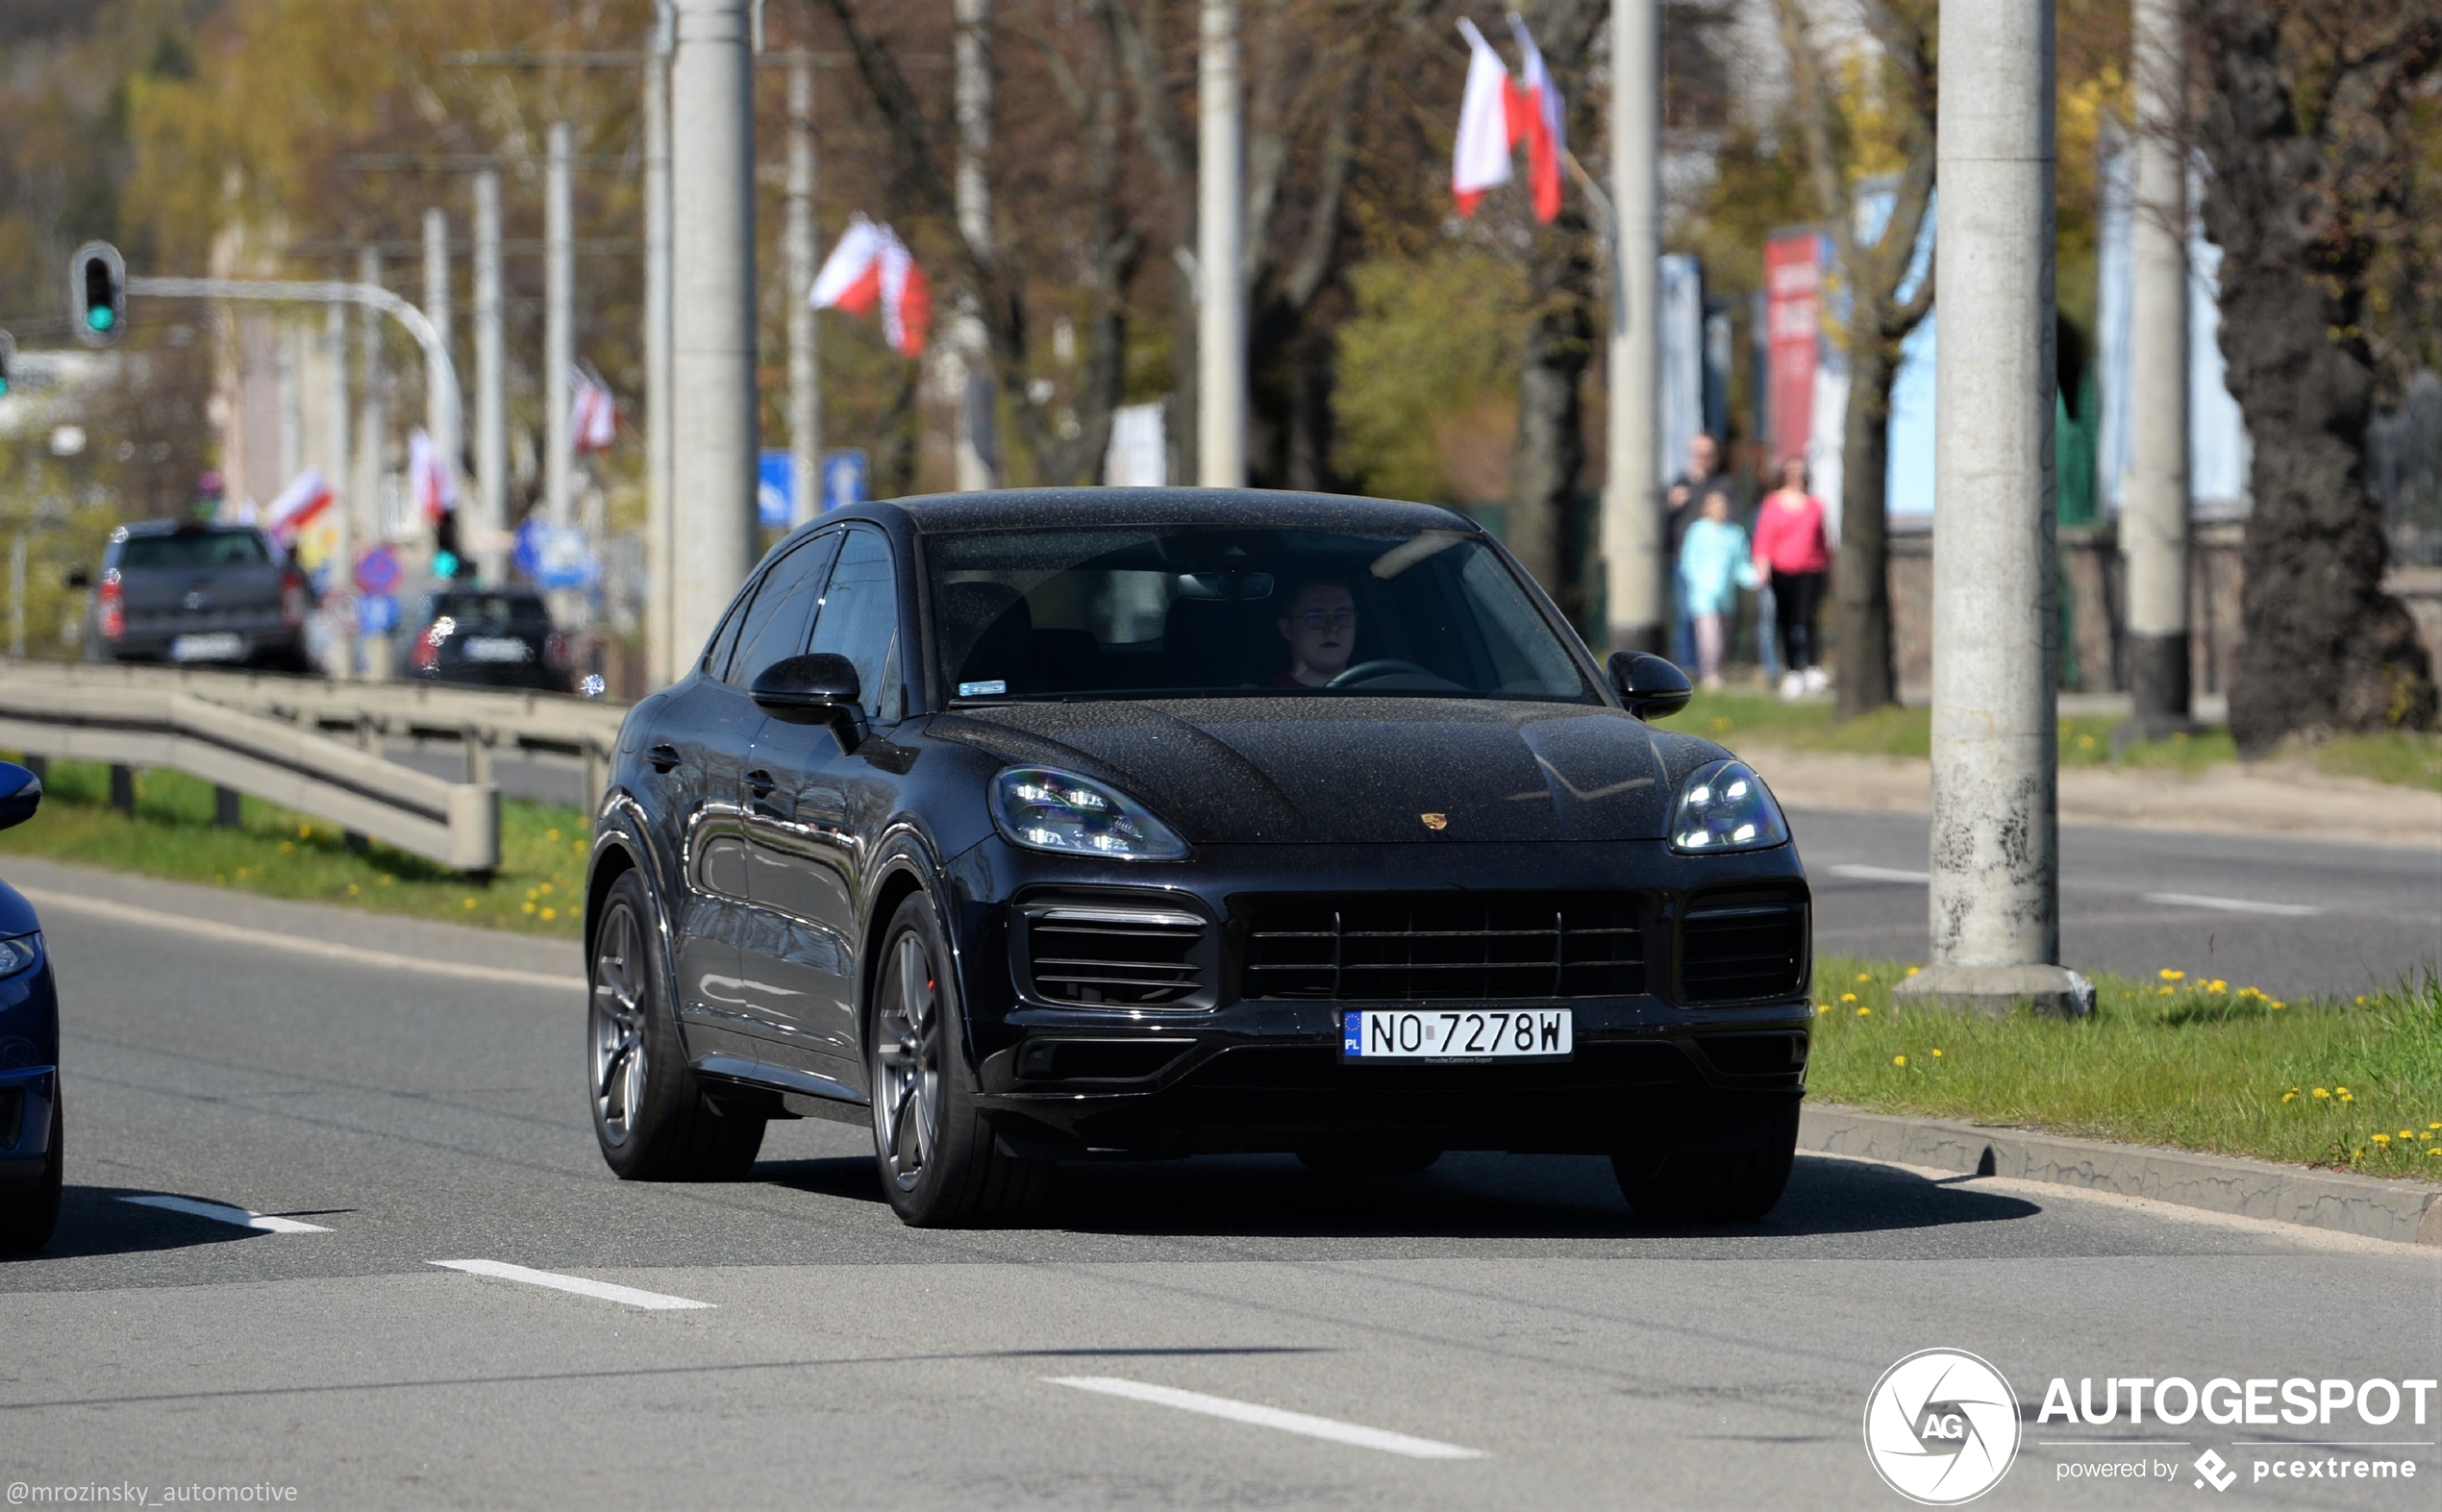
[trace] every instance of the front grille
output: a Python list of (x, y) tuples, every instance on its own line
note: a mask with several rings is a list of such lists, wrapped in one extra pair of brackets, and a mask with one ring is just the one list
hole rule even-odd
[(1206, 920), (1179, 908), (1127, 904), (1056, 902), (1024, 905), (1020, 910), (1024, 938), (1021, 955), (1034, 997), (1048, 1003), (1094, 1006), (1146, 1007), (1201, 1005), (1186, 1003), (1209, 982)]
[(1636, 898), (1625, 893), (1436, 893), (1260, 899), (1249, 905), (1241, 995), (1249, 1000), (1435, 1002), (1600, 997), (1644, 992), (1644, 956)]
[(1797, 995), (1804, 985), (1809, 944), (1807, 905), (1799, 900), (1784, 898), (1749, 898), (1702, 902), (1689, 910), (1681, 928), (1680, 976), (1681, 1001), (1691, 1004), (1728, 1003)]

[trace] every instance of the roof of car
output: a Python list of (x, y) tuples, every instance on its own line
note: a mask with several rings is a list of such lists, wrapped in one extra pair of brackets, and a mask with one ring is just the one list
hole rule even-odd
[(1464, 515), (1442, 507), (1336, 494), (1244, 489), (1167, 487), (1074, 487), (1004, 490), (919, 496), (889, 501), (922, 533), (948, 533), (1009, 528), (1035, 529), (1188, 524), (1262, 529), (1356, 532), (1475, 531), (1478, 526)]
[(256, 527), (233, 522), (212, 522), (173, 519), (157, 519), (124, 523), (120, 528), (128, 537), (167, 535), (181, 533), (259, 533)]

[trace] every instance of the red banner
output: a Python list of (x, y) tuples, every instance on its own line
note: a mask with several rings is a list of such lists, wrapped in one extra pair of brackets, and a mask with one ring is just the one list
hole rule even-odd
[(1820, 303), (1823, 276), (1823, 236), (1815, 231), (1798, 231), (1768, 237), (1764, 252), (1769, 370), (1770, 478), (1777, 480), (1779, 463), (1787, 457), (1806, 457), (1812, 429), (1812, 402), (1820, 347)]

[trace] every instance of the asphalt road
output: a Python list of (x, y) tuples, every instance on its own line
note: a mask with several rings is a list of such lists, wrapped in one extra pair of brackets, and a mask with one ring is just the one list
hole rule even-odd
[[(2427, 848), (2066, 825), (2061, 833), (2061, 950), (2065, 964), (2148, 978), (2166, 968), (2255, 986), (2274, 995), (2356, 994), (2435, 967), (2442, 945), (2442, 854)], [(1921, 815), (1798, 810), (1789, 816), (1817, 901), (1816, 952), (1921, 962), (1928, 957), (1928, 820)]]
[[(262, 915), (285, 930), (462, 967), (457, 977), (282, 951), (235, 935), (175, 930), (45, 901), (65, 1003), (70, 1194), (49, 1255), (0, 1267), (0, 1484), (296, 1487), (294, 1506), (1906, 1507), (1872, 1472), (1859, 1432), (1867, 1394), (1887, 1366), (1932, 1345), (1973, 1351), (2004, 1373), (2023, 1407), (2025, 1448), (1984, 1506), (2121, 1506), (2197, 1497), (2186, 1463), (2210, 1447), (2241, 1472), (2229, 1493), (2289, 1506), (2431, 1509), (2442, 1431), (2401, 1419), (2384, 1431), (2035, 1423), (2051, 1377), (2433, 1377), (2442, 1364), (2442, 1254), (1989, 1180), (1806, 1157), (1778, 1212), (1756, 1227), (1673, 1232), (1634, 1221), (1599, 1160), (1454, 1155), (1427, 1176), (1330, 1183), (1281, 1158), (1070, 1168), (1051, 1220), (1029, 1230), (945, 1234), (903, 1229), (880, 1199), (861, 1134), (816, 1121), (776, 1125), (752, 1180), (711, 1186), (623, 1185), (603, 1169), (582, 1111), (579, 990), (466, 975), (488, 965), (574, 975), (574, 953), (287, 905)], [(2408, 1441), (2297, 1453), (2407, 1459), (2419, 1478), (2252, 1484), (2245, 1439)], [(710, 1305), (656, 1308), (435, 1266), (439, 1259), (498, 1262)], [(276, 1214), (327, 1231), (262, 1232), (121, 1200), (162, 1194)], [(2148, 1460), (2180, 1473), (2149, 1483), (2063, 1480), (2063, 1466)], [(240, 902), (219, 893), (193, 908), (225, 919)]]

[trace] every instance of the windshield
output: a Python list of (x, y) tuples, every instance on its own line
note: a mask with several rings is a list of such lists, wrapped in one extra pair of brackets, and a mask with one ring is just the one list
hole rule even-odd
[(165, 568), (191, 569), (267, 564), (270, 559), (261, 537), (251, 530), (232, 531), (187, 531), (159, 535), (130, 535), (120, 543), (116, 564), (120, 571)]
[(517, 595), (467, 594), (437, 595), (433, 607), (434, 617), (449, 617), (459, 630), (477, 633), (514, 631), (549, 632), (551, 625), (545, 605), (540, 599)]
[(1104, 696), (1419, 694), (1598, 702), (1569, 650), (1501, 558), (1478, 537), (1451, 531), (1378, 535), (1180, 526), (951, 534), (927, 540), (937, 644), (945, 685), (956, 700)]

